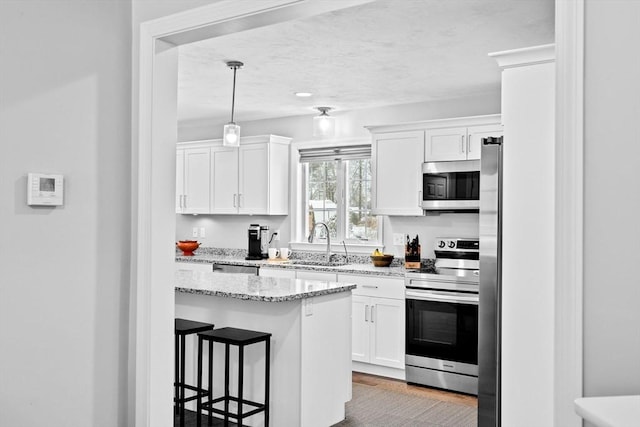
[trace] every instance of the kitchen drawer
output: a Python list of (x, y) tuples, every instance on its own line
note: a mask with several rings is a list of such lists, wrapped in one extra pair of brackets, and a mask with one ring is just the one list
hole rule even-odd
[(276, 268), (260, 267), (259, 272), (259, 276), (266, 277), (285, 278), (292, 279), (296, 279), (296, 273), (294, 270), (288, 269)]
[(357, 284), (357, 288), (351, 291), (353, 295), (400, 299), (404, 299), (404, 294), (405, 290), (404, 279), (400, 278), (376, 277), (377, 276), (363, 275), (338, 274), (337, 282), (349, 282)]
[(213, 265), (210, 263), (201, 263), (179, 262), (175, 262), (175, 270), (186, 270), (195, 271), (212, 272), (213, 270)]

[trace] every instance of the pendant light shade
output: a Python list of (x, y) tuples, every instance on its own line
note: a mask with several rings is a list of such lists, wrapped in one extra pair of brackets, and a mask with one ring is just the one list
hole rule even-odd
[(235, 93), (236, 79), (236, 71), (244, 65), (241, 61), (228, 61), (227, 66), (233, 70), (233, 89), (232, 96), (231, 117), (231, 121), (224, 126), (223, 135), (223, 146), (239, 147), (240, 141), (240, 126), (234, 122)]
[(320, 113), (320, 115), (314, 117), (313, 122), (313, 136), (317, 137), (321, 137), (325, 138), (334, 136), (335, 132), (335, 118), (328, 115), (328, 111), (332, 109), (331, 107), (315, 107)]

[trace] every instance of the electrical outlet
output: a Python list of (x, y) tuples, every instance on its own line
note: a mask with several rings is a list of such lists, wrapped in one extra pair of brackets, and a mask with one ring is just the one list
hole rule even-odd
[(204, 239), (205, 235), (205, 227), (200, 227), (200, 237), (203, 237)]
[(272, 240), (276, 241), (279, 241), (280, 239), (280, 230), (278, 229), (274, 231), (274, 239)]
[(193, 227), (192, 232), (192, 237), (197, 238), (198, 236), (198, 229), (197, 227)]
[(406, 237), (407, 236), (403, 233), (394, 233), (393, 236), (393, 244), (396, 245), (403, 245), (405, 241)]

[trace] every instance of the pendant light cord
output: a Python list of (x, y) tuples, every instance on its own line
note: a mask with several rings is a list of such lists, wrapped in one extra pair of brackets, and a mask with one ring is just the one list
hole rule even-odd
[(236, 77), (237, 66), (233, 66), (233, 85), (232, 100), (231, 119), (231, 123), (234, 123), (234, 115), (235, 97)]

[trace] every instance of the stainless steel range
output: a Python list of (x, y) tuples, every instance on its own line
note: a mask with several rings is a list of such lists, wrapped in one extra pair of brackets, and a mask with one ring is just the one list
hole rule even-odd
[(435, 266), (423, 265), (421, 269), (409, 270), (405, 273), (406, 301), (406, 353), (405, 358), (407, 382), (478, 395), (478, 315), (479, 293), (479, 240), (464, 238), (437, 238), (434, 249), (436, 256)]

